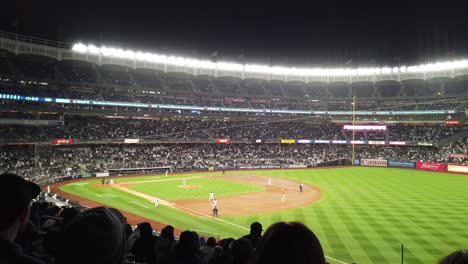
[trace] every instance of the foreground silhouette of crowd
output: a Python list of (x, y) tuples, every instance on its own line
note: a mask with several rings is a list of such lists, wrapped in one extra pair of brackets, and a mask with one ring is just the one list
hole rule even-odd
[[(212, 236), (206, 240), (193, 231), (183, 231), (177, 241), (174, 235), (174, 228), (169, 225), (163, 228), (159, 235), (155, 235), (153, 229), (148, 222), (141, 223), (133, 230), (122, 213), (114, 208), (99, 207), (81, 211), (74, 208), (62, 208), (43, 201), (39, 186), (15, 174), (3, 173), (0, 177), (7, 188), (0, 192), (0, 199), (7, 202), (2, 209), (0, 220), (0, 263), (11, 264), (43, 264), (47, 263), (66, 264), (104, 264), (137, 263), (160, 264), (230, 264), (311, 263), (326, 263), (324, 252), (319, 240), (309, 228), (298, 222), (280, 222), (272, 224), (262, 235), (263, 227), (259, 222), (252, 223), (250, 233), (239, 239), (229, 238), (217, 241)], [(440, 264), (468, 263), (468, 253), (461, 249), (440, 260)]]

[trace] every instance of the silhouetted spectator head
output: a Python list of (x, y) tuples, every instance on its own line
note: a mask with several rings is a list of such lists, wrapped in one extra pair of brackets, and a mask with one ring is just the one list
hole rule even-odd
[(306, 264), (311, 263), (326, 264), (323, 250), (319, 241), (313, 232), (301, 223), (295, 222), (285, 223), (287, 222), (279, 222), (272, 225), (267, 229), (259, 243), (253, 258), (253, 263), (257, 264), (282, 263)]
[(185, 231), (180, 234), (179, 242), (175, 245), (176, 258), (181, 259), (186, 259), (195, 257), (199, 249), (197, 239), (195, 235), (195, 232), (189, 231)]
[(62, 212), (61, 211), (61, 216), (63, 219), (64, 224), (66, 224), (68, 223), (77, 216), (80, 212), (78, 209), (71, 207), (69, 208), (64, 208)]
[(447, 256), (440, 261), (439, 264), (468, 264), (468, 251), (466, 250), (460, 250), (452, 253)]
[(164, 239), (174, 240), (174, 229), (171, 225), (167, 225), (162, 229), (160, 234), (160, 238), (166, 238)]
[(209, 237), (206, 243), (206, 245), (213, 248), (216, 247), (216, 241), (214, 237)]
[(251, 224), (250, 229), (250, 234), (256, 234), (261, 235), (261, 234), (263, 231), (262, 225), (259, 222), (255, 222)]
[(30, 202), (40, 194), (40, 188), (37, 184), (30, 182), (15, 174), (8, 173), (4, 173), (0, 175), (2, 186), (5, 186), (0, 193), (0, 199), (3, 203), (1, 207), (0, 228), (0, 236), (9, 241), (13, 241), (17, 236), (27, 225), (30, 214)]
[(122, 217), (117, 214), (118, 210), (111, 210), (105, 207), (98, 207), (83, 212), (73, 219), (65, 229), (63, 233), (56, 260), (57, 264), (77, 264), (81, 263), (94, 264), (117, 264), (124, 263), (127, 249), (125, 232)]
[(253, 251), (253, 247), (251, 243), (248, 239), (242, 238), (240, 238), (232, 243), (231, 249), (233, 258), (235, 264), (244, 264), (248, 263), (250, 257)]

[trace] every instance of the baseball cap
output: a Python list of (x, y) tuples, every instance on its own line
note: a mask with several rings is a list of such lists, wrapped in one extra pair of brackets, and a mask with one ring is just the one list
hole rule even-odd
[(2, 204), (2, 212), (11, 215), (16, 214), (30, 203), (32, 199), (36, 198), (39, 194), (41, 190), (39, 186), (32, 182), (26, 180), (22, 177), (18, 175), (10, 173), (4, 173), (0, 174), (0, 178), (2, 185), (6, 187), (0, 193), (0, 201), (8, 201)]
[(250, 227), (252, 231), (265, 231), (262, 229), (262, 225), (258, 222), (253, 222)]

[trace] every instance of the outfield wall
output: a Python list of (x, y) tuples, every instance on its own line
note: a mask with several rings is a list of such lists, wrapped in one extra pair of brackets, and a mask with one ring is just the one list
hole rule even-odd
[(357, 159), (354, 161), (354, 165), (366, 166), (377, 167), (383, 167), (402, 168), (422, 170), (445, 172), (464, 173), (468, 174), (468, 166), (462, 165), (456, 165), (444, 163), (422, 162), (409, 161), (399, 160), (373, 159)]

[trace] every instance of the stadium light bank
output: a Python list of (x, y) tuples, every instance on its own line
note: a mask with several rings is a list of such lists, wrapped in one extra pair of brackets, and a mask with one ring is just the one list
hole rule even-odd
[(305, 68), (289, 67), (273, 66), (253, 64), (244, 64), (229, 62), (214, 62), (207, 60), (202, 60), (177, 56), (150, 53), (146, 52), (127, 50), (111, 47), (88, 45), (78, 43), (73, 45), (72, 50), (78, 53), (117, 58), (146, 62), (178, 66), (193, 68), (239, 72), (243, 72), (258, 73), (274, 75), (311, 76), (333, 76), (337, 77), (356, 76), (366, 76), (387, 75), (413, 73), (425, 73), (449, 71), (464, 69), (468, 69), (468, 59), (460, 60), (440, 62), (409, 66), (392, 67), (356, 68)]

